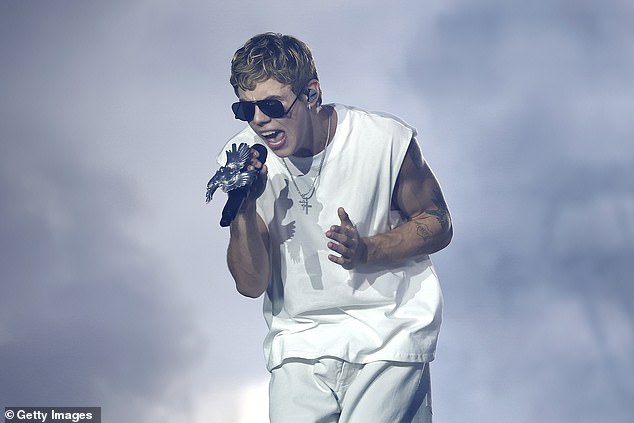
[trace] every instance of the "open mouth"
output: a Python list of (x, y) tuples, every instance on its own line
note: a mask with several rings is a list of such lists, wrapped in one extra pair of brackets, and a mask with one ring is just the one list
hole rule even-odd
[(270, 131), (265, 131), (259, 134), (267, 143), (269, 147), (273, 149), (277, 149), (281, 147), (284, 143), (285, 139), (285, 132), (278, 130), (274, 130)]

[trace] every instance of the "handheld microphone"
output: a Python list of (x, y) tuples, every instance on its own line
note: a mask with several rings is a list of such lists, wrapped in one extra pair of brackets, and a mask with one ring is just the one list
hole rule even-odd
[[(252, 184), (256, 181), (259, 174), (259, 170), (256, 170), (255, 177), (252, 182), (240, 187), (238, 187), (228, 191), (228, 199), (223, 209), (220, 224), (221, 227), (225, 227), (229, 226), (236, 216), (243, 204), (250, 191)], [(259, 155), (258, 160), (263, 164), (265, 163), (267, 155), (267, 150), (265, 146), (260, 144), (254, 144), (251, 148), (257, 151)]]

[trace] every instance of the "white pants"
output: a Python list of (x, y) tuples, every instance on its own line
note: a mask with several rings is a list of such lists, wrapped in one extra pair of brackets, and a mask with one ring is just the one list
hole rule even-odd
[(432, 423), (429, 363), (403, 363), (383, 361), (369, 363), (364, 365), (351, 363), (332, 358), (323, 358), (316, 360), (293, 359), (285, 361), (282, 365), (272, 370), (269, 391), (269, 411), (270, 423)]

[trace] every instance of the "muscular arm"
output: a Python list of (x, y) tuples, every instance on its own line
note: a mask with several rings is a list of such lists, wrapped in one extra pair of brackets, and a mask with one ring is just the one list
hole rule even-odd
[(399, 173), (393, 197), (393, 205), (400, 211), (407, 221), (391, 231), (364, 239), (367, 249), (367, 263), (389, 264), (395, 261), (421, 254), (429, 254), (439, 251), (448, 245), (453, 235), (450, 215), (438, 182), (431, 169), (423, 159), (417, 143), (413, 138), (410, 144)]
[(347, 268), (351, 268), (360, 263), (391, 265), (397, 265), (400, 261), (422, 254), (429, 254), (439, 251), (448, 245), (453, 235), (450, 215), (442, 194), (441, 189), (432, 171), (423, 159), (416, 140), (412, 139), (401, 167), (392, 198), (393, 208), (397, 209), (405, 218), (406, 222), (388, 232), (364, 238), (360, 238), (356, 229), (343, 208), (339, 208), (340, 225), (334, 225), (326, 234), (332, 240), (327, 247), (340, 255), (330, 254), (330, 260)]

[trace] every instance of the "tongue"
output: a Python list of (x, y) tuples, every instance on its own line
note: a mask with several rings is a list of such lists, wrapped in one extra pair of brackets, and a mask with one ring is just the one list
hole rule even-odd
[(283, 131), (279, 131), (277, 132), (271, 136), (267, 137), (267, 141), (268, 141), (272, 144), (276, 144), (281, 142), (283, 139), (285, 134)]

